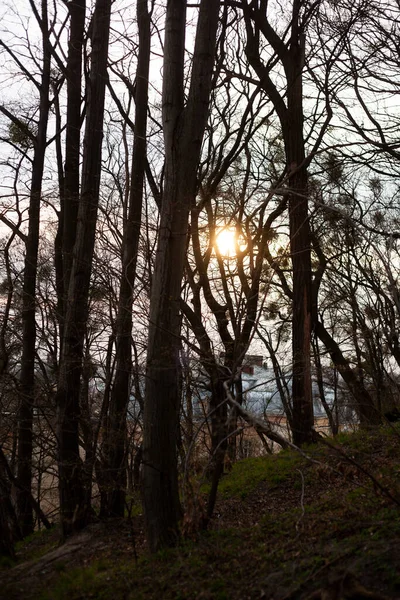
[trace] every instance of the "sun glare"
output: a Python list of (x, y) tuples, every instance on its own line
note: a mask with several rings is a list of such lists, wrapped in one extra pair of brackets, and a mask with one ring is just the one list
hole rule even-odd
[(221, 255), (228, 256), (234, 256), (236, 253), (236, 231), (232, 228), (222, 228), (216, 237), (216, 243), (219, 251)]

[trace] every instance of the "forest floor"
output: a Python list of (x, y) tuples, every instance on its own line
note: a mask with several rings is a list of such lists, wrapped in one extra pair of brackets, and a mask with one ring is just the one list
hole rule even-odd
[[(189, 533), (196, 528), (189, 515), (183, 526), (188, 537), (179, 547), (150, 555), (146, 549), (142, 515), (138, 514), (130, 520), (95, 523), (60, 547), (57, 530), (39, 532), (17, 546), (17, 563), (3, 566), (0, 572), (0, 597), (9, 600), (83, 600), (87, 599), (136, 600), (232, 600), (260, 599), (291, 600), (316, 599), (327, 600), (400, 598), (400, 429), (388, 426), (370, 433), (364, 432), (339, 437), (305, 449), (306, 457), (290, 450), (271, 456), (247, 459), (240, 462), (222, 479), (214, 518), (208, 532), (196, 535)], [(188, 515), (196, 513), (190, 507), (198, 506), (205, 491), (204, 485), (195, 497), (187, 499)]]

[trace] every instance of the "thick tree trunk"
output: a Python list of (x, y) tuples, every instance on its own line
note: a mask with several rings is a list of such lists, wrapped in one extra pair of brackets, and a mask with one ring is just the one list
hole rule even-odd
[(15, 552), (14, 545), (15, 541), (22, 539), (22, 535), (12, 501), (11, 492), (11, 485), (12, 481), (9, 476), (10, 467), (1, 447), (0, 448), (0, 556), (6, 556), (15, 559)]
[(311, 306), (311, 240), (308, 209), (308, 175), (305, 160), (305, 146), (303, 134), (303, 97), (302, 74), (304, 59), (304, 35), (299, 29), (299, 0), (295, 0), (293, 6), (292, 32), (289, 53), (289, 60), (286, 68), (287, 86), (287, 118), (283, 128), (287, 166), (289, 171), (289, 200), (288, 204), (289, 214), (290, 244), (293, 278), (292, 321), (292, 388), (293, 440), (296, 445), (312, 442), (314, 421), (311, 376), (311, 333), (312, 329)]
[(31, 503), (32, 477), (33, 414), (34, 400), (36, 328), (35, 318), (36, 306), (36, 285), (39, 239), (40, 209), (49, 107), (50, 69), (51, 64), (47, 16), (47, 1), (42, 0), (42, 26), (43, 69), (40, 90), (40, 100), (38, 130), (35, 142), (30, 195), (29, 212), (29, 222), (24, 265), (23, 289), (22, 326), (22, 349), (20, 387), (20, 405), (18, 415), (18, 451), (17, 474), (21, 487), (17, 493), (17, 511), (19, 516), (21, 529), (23, 536), (29, 535), (33, 530), (33, 515)]
[(13, 522), (13, 510), (11, 500), (11, 486), (5, 477), (0, 466), (0, 557), (5, 556), (15, 560), (15, 554), (13, 534), (12, 530)]
[(68, 294), (68, 303), (64, 326), (64, 337), (57, 394), (59, 459), (59, 484), (62, 533), (63, 538), (86, 525), (88, 516), (85, 507), (85, 498), (81, 459), (79, 453), (79, 421), (80, 409), (79, 402), (84, 338), (88, 314), (88, 298), (93, 256), (100, 186), (104, 107), (110, 23), (111, 0), (97, 0), (93, 20), (92, 48), (84, 147), (81, 196), (78, 214), (78, 224)]
[(123, 516), (125, 505), (126, 471), (126, 420), (130, 389), (132, 366), (132, 353), (131, 348), (133, 295), (141, 224), (144, 178), (146, 163), (146, 141), (148, 98), (148, 86), (150, 51), (150, 16), (147, 6), (147, 0), (137, 0), (137, 15), (139, 34), (139, 46), (135, 103), (136, 107), (131, 183), (130, 190), (128, 219), (124, 230), (122, 268), (116, 330), (116, 372), (111, 395), (109, 426), (105, 445), (106, 467), (110, 476), (110, 489), (108, 493), (108, 505), (104, 512), (110, 516)]
[(150, 548), (154, 551), (161, 547), (175, 544), (179, 535), (179, 521), (181, 514), (178, 489), (177, 453), (180, 401), (179, 384), (180, 314), (179, 305), (187, 239), (188, 215), (196, 195), (196, 175), (208, 111), (218, 20), (219, 4), (213, 0), (201, 0), (193, 60), (191, 84), (186, 108), (184, 108), (184, 53), (186, 18), (186, 0), (168, 2), (167, 10), (164, 55), (163, 93), (163, 125), (166, 157), (165, 166), (165, 182), (161, 215), (161, 222), (151, 299), (147, 367), (147, 379), (144, 416), (144, 495), (147, 532)]
[[(246, 53), (252, 66), (260, 79), (260, 84), (273, 104), (281, 125), (285, 150), (287, 171), (290, 242), (293, 278), (292, 307), (292, 429), (294, 442), (297, 446), (313, 440), (313, 410), (310, 361), (312, 320), (311, 315), (311, 251), (308, 206), (308, 178), (303, 131), (303, 100), (302, 77), (304, 62), (304, 40), (305, 36), (300, 24), (300, 10), (303, 0), (293, 0), (289, 46), (279, 37), (268, 22), (266, 13), (267, 3), (261, 3), (260, 9), (255, 9), (251, 6), (246, 6), (245, 15), (247, 35)], [(259, 41), (261, 29), (284, 68), (286, 79), (286, 87), (284, 96), (277, 88), (270, 77), (270, 68), (261, 61)]]
[[(79, 167), (80, 159), (81, 117), (82, 89), (82, 53), (83, 49), (86, 0), (76, 0), (68, 4), (70, 15), (70, 37), (68, 45), (67, 78), (67, 103), (65, 153), (65, 169), (63, 203), (61, 207), (59, 228), (62, 232), (62, 288), (59, 295), (58, 302), (61, 324), (65, 315), (71, 269), (72, 268), (73, 250), (76, 234), (79, 201), (80, 171)], [(61, 340), (63, 331), (61, 326)]]
[[(311, 268), (307, 192), (307, 177), (304, 169), (300, 169), (298, 173), (289, 178), (289, 185), (290, 189), (289, 204), (290, 242), (293, 276), (292, 325), (292, 425), (293, 440), (296, 445), (312, 442), (312, 430), (314, 422), (311, 377)], [(294, 170), (298, 164), (302, 164), (292, 160), (291, 165)]]

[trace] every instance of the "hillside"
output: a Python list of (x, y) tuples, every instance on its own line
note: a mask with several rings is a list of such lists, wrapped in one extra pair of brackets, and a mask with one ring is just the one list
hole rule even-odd
[(208, 532), (195, 537), (190, 516), (184, 524), (189, 538), (178, 548), (151, 556), (146, 552), (142, 518), (139, 514), (130, 521), (95, 524), (59, 548), (56, 531), (38, 533), (18, 547), (18, 564), (11, 566), (4, 565), (1, 574), (0, 597), (12, 599), (73, 600), (94, 598), (115, 600), (174, 599), (222, 600), (227, 599), (305, 599), (338, 600), (342, 598), (400, 598), (400, 433), (394, 428), (385, 428), (371, 433), (362, 432), (326, 441), (305, 450), (308, 458), (292, 452), (240, 461), (222, 481), (214, 520)]

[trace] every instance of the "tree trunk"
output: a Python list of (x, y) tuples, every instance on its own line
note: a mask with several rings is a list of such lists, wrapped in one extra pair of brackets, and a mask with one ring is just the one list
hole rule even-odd
[(51, 63), (47, 15), (47, 0), (42, 0), (41, 29), (42, 36), (43, 68), (40, 90), (40, 100), (38, 130), (35, 142), (30, 195), (29, 212), (29, 222), (25, 256), (23, 282), (22, 333), (22, 349), (20, 387), (20, 405), (18, 415), (18, 451), (17, 474), (21, 487), (17, 493), (17, 511), (19, 516), (22, 535), (26, 536), (33, 532), (33, 515), (31, 502), (32, 484), (33, 418), (35, 373), (35, 356), (36, 334), (35, 314), (36, 310), (36, 285), (39, 239), (40, 209), (49, 108), (50, 68)]
[(292, 323), (292, 378), (293, 442), (298, 445), (312, 442), (314, 421), (311, 376), (311, 242), (308, 208), (308, 175), (305, 160), (305, 147), (303, 133), (303, 104), (302, 73), (304, 61), (304, 34), (299, 29), (299, 20), (300, 0), (295, 0), (293, 4), (292, 32), (289, 51), (289, 61), (286, 69), (287, 85), (287, 120), (283, 125), (286, 159), (288, 169), (289, 199), (288, 204), (289, 214), (290, 246), (293, 276)]
[(329, 405), (326, 399), (324, 385), (323, 366), (322, 368), (321, 356), (318, 341), (314, 336), (313, 343), (313, 348), (315, 367), (316, 368), (317, 382), (320, 398), (323, 407), (327, 415), (332, 434), (332, 435), (336, 436), (339, 431), (339, 424), (336, 419), (337, 413), (336, 398), (332, 406)]
[(8, 476), (6, 465), (8, 465), (6, 456), (5, 458), (2, 448), (0, 446), (0, 556), (6, 556), (15, 560), (15, 554), (14, 543), (17, 539), (21, 539), (22, 535), (14, 509), (11, 497), (11, 482)]
[(4, 478), (4, 474), (0, 471), (0, 557), (8, 557), (14, 560), (15, 558), (14, 541), (12, 531), (12, 504), (10, 499), (11, 495), (11, 487), (8, 481)]
[[(311, 332), (312, 328), (311, 309), (311, 241), (308, 210), (308, 177), (303, 130), (303, 91), (302, 78), (305, 48), (305, 35), (300, 25), (300, 10), (303, 0), (293, 0), (289, 45), (279, 37), (269, 23), (266, 13), (268, 3), (260, 2), (260, 10), (248, 5), (245, 10), (245, 18), (247, 35), (246, 52), (250, 63), (259, 77), (261, 86), (273, 104), (281, 125), (285, 150), (288, 186), (289, 229), (293, 279), (292, 306), (292, 404), (293, 425), (292, 429), (294, 444), (299, 445), (313, 441), (313, 409), (311, 375)], [(285, 95), (276, 87), (270, 76), (270, 67), (261, 61), (259, 38), (261, 29), (284, 69), (286, 80)]]
[[(67, 299), (72, 262), (72, 255), (76, 234), (79, 199), (80, 173), (79, 167), (80, 155), (81, 110), (82, 96), (82, 53), (83, 49), (86, 0), (76, 0), (68, 4), (70, 15), (70, 37), (68, 45), (67, 78), (67, 101), (66, 124), (65, 157), (65, 168), (63, 202), (60, 213), (60, 222), (59, 226), (62, 233), (62, 276), (63, 288), (60, 292), (58, 302), (59, 316), (62, 324), (67, 306)], [(62, 340), (63, 330), (61, 325), (60, 336)]]
[(218, 20), (219, 4), (213, 0), (202, 0), (200, 5), (189, 93), (186, 108), (184, 108), (184, 53), (186, 18), (186, 0), (177, 0), (167, 5), (164, 55), (163, 94), (163, 126), (166, 158), (165, 163), (165, 181), (161, 215), (161, 221), (151, 299), (147, 365), (147, 380), (144, 413), (144, 495), (147, 535), (151, 551), (177, 543), (181, 512), (178, 489), (177, 446), (180, 402), (179, 387), (180, 314), (179, 305), (187, 239), (188, 216), (196, 194), (196, 176), (208, 111)]
[(88, 315), (88, 298), (93, 256), (100, 186), (104, 107), (110, 23), (111, 0), (97, 0), (93, 20), (92, 48), (84, 147), (81, 196), (78, 214), (78, 224), (68, 294), (68, 303), (64, 326), (64, 335), (57, 394), (59, 458), (59, 485), (62, 534), (64, 538), (85, 525), (88, 517), (85, 507), (85, 498), (81, 459), (79, 453), (79, 421), (80, 409), (79, 402), (84, 338)]
[(207, 472), (211, 480), (211, 487), (208, 499), (207, 512), (207, 520), (211, 519), (214, 509), (217, 496), (218, 485), (224, 470), (224, 459), (228, 444), (228, 437), (227, 439), (228, 427), (227, 421), (228, 413), (228, 406), (226, 398), (226, 393), (223, 385), (224, 381), (223, 373), (212, 383), (212, 393), (210, 401), (211, 437), (211, 460)]
[(376, 409), (372, 398), (361, 382), (359, 381), (340, 348), (321, 322), (315, 323), (315, 332), (330, 354), (332, 361), (348, 387), (356, 403), (356, 407), (359, 417), (361, 426), (366, 426), (376, 424), (380, 422), (380, 414)]
[(139, 35), (139, 46), (135, 102), (136, 108), (132, 168), (128, 219), (124, 230), (122, 268), (116, 330), (116, 372), (111, 395), (109, 426), (105, 445), (106, 465), (111, 480), (106, 511), (107, 516), (123, 516), (125, 505), (126, 471), (126, 420), (129, 397), (132, 366), (132, 356), (131, 345), (133, 292), (135, 280), (142, 212), (144, 177), (146, 162), (146, 141), (148, 98), (148, 86), (150, 51), (150, 15), (147, 8), (147, 0), (137, 0), (137, 15)]

